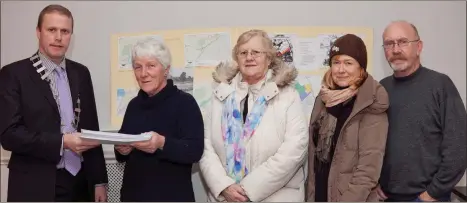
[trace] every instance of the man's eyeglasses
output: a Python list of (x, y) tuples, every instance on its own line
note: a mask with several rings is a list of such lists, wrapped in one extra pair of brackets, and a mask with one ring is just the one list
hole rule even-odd
[(400, 48), (405, 47), (409, 45), (409, 43), (416, 42), (420, 41), (418, 40), (420, 39), (412, 40), (411, 41), (407, 39), (400, 39), (396, 41), (386, 41), (383, 43), (383, 47), (386, 49), (391, 49), (395, 48), (395, 45), (398, 45)]
[(263, 51), (259, 51), (253, 50), (251, 51), (244, 51), (240, 52), (237, 54), (239, 57), (240, 58), (245, 58), (247, 57), (250, 52), (252, 54), (250, 55), (254, 58), (257, 58), (261, 56), (262, 54), (266, 54), (268, 52)]

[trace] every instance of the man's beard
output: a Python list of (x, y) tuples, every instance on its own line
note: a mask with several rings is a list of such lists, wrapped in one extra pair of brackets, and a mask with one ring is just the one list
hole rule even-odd
[(396, 63), (390, 63), (390, 67), (395, 71), (402, 71), (406, 70), (408, 66), (408, 62), (407, 61), (403, 63), (394, 64)]
[[(409, 65), (408, 61), (406, 61), (408, 60), (402, 57), (394, 57), (389, 63), (390, 67), (395, 71), (403, 71), (407, 69)], [(391, 61), (397, 61), (395, 60), (399, 60), (398, 63), (395, 63)], [(400, 61), (402, 60), (403, 62)]]

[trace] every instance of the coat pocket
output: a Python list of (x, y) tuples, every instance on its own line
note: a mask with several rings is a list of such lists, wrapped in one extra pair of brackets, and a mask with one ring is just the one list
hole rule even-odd
[(286, 187), (296, 189), (300, 189), (298, 188), (302, 187), (305, 182), (305, 174), (303, 166), (302, 168), (301, 166), (292, 178), (286, 185)]
[(346, 191), (348, 190), (350, 181), (352, 177), (352, 173), (340, 173), (339, 176), (337, 183), (337, 188), (339, 192), (340, 196), (341, 195)]
[(343, 129), (343, 133), (341, 136), (343, 137), (343, 141), (344, 149), (348, 151), (354, 151), (358, 149), (358, 141), (359, 127), (359, 123), (355, 121), (350, 121), (350, 123)]

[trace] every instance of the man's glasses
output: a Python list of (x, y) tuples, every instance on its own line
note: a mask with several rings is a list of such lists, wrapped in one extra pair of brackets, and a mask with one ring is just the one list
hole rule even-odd
[(383, 47), (386, 49), (391, 49), (395, 48), (396, 45), (400, 47), (400, 48), (408, 46), (410, 43), (414, 42), (418, 42), (419, 40), (420, 39), (412, 40), (404, 39), (400, 39), (396, 41), (386, 41), (383, 43)]

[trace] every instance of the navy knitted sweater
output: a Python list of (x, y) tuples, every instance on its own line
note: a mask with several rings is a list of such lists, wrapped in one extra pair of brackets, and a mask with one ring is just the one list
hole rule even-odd
[(126, 162), (121, 192), (121, 202), (137, 202), (141, 201), (148, 202), (172, 201), (183, 202), (195, 201), (191, 178), (192, 176), (192, 165), (200, 160), (204, 149), (204, 127), (201, 112), (193, 96), (180, 90), (174, 85), (172, 80), (169, 79), (166, 87), (154, 96), (150, 97), (141, 90), (136, 97), (130, 101), (125, 114), (121, 128), (118, 132), (137, 135), (145, 132), (154, 131), (165, 137), (165, 144), (162, 150), (158, 150), (154, 153), (150, 154), (136, 149), (133, 149), (129, 155), (124, 156), (115, 151), (116, 157), (119, 162)]

